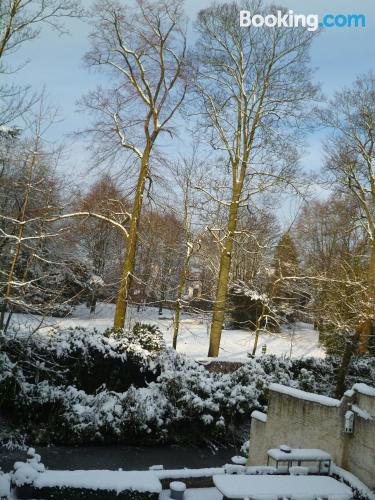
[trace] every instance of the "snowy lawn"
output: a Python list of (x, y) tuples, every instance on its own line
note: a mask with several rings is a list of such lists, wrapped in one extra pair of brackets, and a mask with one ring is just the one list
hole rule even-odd
[[(261, 334), (258, 343), (257, 356), (261, 355), (263, 345), (267, 346), (266, 353), (295, 358), (308, 357), (324, 357), (324, 351), (319, 344), (318, 332), (313, 330), (312, 325), (304, 323), (297, 323), (294, 329), (286, 329), (280, 334)], [(101, 303), (97, 307), (96, 313), (90, 315), (89, 309), (82, 305), (77, 307), (72, 315), (66, 318), (34, 317), (16, 313), (13, 318), (13, 324), (18, 324), (23, 327), (34, 328), (42, 321), (42, 328), (47, 330), (51, 326), (95, 328), (100, 332), (112, 327), (114, 311), (114, 305)], [(178, 341), (178, 351), (194, 359), (202, 359), (207, 357), (209, 337), (210, 316), (206, 317), (183, 313)], [(254, 334), (243, 330), (223, 330), (219, 357), (223, 360), (240, 361), (246, 359), (248, 353), (252, 351), (254, 339)], [(164, 336), (167, 345), (172, 345), (173, 323), (173, 312), (165, 309), (160, 317), (157, 308), (148, 307), (138, 313), (135, 307), (130, 307), (128, 317), (128, 326), (132, 326), (136, 321), (157, 324)]]

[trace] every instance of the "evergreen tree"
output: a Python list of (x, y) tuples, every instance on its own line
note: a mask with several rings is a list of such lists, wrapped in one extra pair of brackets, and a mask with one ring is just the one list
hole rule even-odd
[(274, 279), (272, 285), (272, 295), (275, 301), (283, 312), (288, 321), (294, 321), (296, 311), (303, 305), (306, 300), (303, 293), (299, 290), (295, 279), (301, 274), (298, 254), (296, 246), (289, 232), (285, 232), (281, 237), (275, 249), (274, 262)]

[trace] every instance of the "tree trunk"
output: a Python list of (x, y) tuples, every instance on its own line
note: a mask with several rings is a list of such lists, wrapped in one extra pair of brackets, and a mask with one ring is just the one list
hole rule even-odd
[[(259, 317), (257, 316), (256, 322), (256, 326), (254, 343), (253, 347), (252, 356), (255, 356), (259, 339), (260, 332), (261, 328), (261, 324), (263, 320), (265, 312), (265, 307), (263, 303), (262, 307), (262, 311)], [(257, 315), (257, 311), (256, 309), (256, 313)]]
[(94, 292), (91, 294), (90, 301), (90, 314), (91, 314), (95, 313), (96, 309), (97, 300), (97, 296), (96, 292)]
[(221, 253), (220, 261), (219, 274), (213, 311), (210, 335), (210, 342), (208, 354), (209, 357), (217, 357), (219, 353), (220, 342), (225, 312), (232, 256), (234, 237), (237, 226), (239, 193), (242, 191), (237, 184), (237, 189), (234, 190), (230, 207), (229, 219), (227, 229), (227, 233)]
[(150, 147), (148, 146), (142, 158), (140, 171), (138, 179), (129, 230), (127, 242), (127, 248), (123, 268), (120, 287), (117, 298), (114, 320), (114, 329), (124, 329), (128, 302), (129, 291), (131, 283), (132, 274), (135, 266), (135, 258), (138, 236), (139, 225), (143, 201), (143, 197), (146, 179), (148, 174)]
[(348, 370), (351, 359), (357, 350), (360, 335), (357, 331), (346, 343), (345, 350), (341, 362), (341, 364), (338, 370), (336, 380), (335, 397), (339, 399), (342, 397), (345, 391), (345, 383)]
[(193, 250), (192, 246), (189, 243), (187, 246), (187, 251), (184, 263), (183, 270), (181, 274), (179, 284), (177, 290), (176, 302), (175, 307), (174, 323), (173, 342), (173, 348), (176, 349), (180, 323), (181, 302), (182, 296), (189, 271), (189, 263)]

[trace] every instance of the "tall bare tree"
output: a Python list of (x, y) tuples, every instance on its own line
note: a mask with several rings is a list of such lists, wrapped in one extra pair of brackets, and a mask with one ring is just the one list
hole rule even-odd
[(351, 88), (347, 88), (336, 93), (326, 109), (321, 114), (322, 122), (331, 129), (331, 135), (326, 145), (327, 162), (325, 167), (331, 183), (333, 180), (338, 191), (351, 194), (359, 210), (358, 222), (366, 233), (369, 244), (367, 250), (362, 258), (367, 270), (366, 287), (362, 282), (362, 299), (361, 306), (356, 301), (358, 323), (353, 334), (348, 335), (345, 356), (349, 362), (352, 354), (358, 349), (362, 353), (367, 352), (369, 338), (374, 333), (375, 304), (375, 153), (375, 77), (371, 72), (356, 80)]
[(265, 9), (261, 1), (246, 1), (213, 5), (199, 13), (197, 22), (198, 38), (196, 49), (196, 65), (195, 94), (202, 108), (201, 120), (212, 147), (218, 154), (218, 160), (228, 171), (228, 184), (221, 203), (226, 207), (227, 217), (224, 235), (220, 240), (221, 250), (219, 273), (211, 327), (209, 357), (218, 355), (226, 305), (228, 285), (230, 277), (234, 239), (236, 234), (239, 208), (249, 203), (250, 197), (273, 188), (277, 183), (290, 181), (293, 177), (296, 165), (296, 155), (291, 130), (297, 135), (296, 126), (305, 118), (308, 111), (308, 103), (315, 96), (316, 88), (311, 84), (308, 52), (314, 34), (304, 29), (257, 27), (239, 28), (239, 10), (245, 8), (253, 13), (268, 14), (274, 11), (273, 7)]
[(186, 90), (186, 83), (183, 79), (186, 42), (180, 0), (160, 0), (156, 1), (138, 0), (133, 5), (126, 5), (114, 0), (102, 0), (96, 3), (92, 11), (92, 18), (94, 29), (91, 35), (91, 49), (85, 58), (90, 67), (97, 67), (109, 70), (116, 82), (114, 87), (108, 91), (101, 89), (88, 95), (83, 101), (84, 105), (96, 114), (98, 119), (92, 130), (94, 141), (100, 140), (102, 160), (115, 157), (123, 153), (134, 160), (136, 172), (123, 168), (123, 173), (131, 176), (133, 172), (136, 178), (127, 245), (119, 292), (117, 297), (114, 321), (114, 327), (120, 330), (124, 326), (131, 282), (134, 268), (141, 212), (146, 182), (152, 178), (151, 164), (154, 147), (166, 132), (172, 135), (171, 121), (183, 101)]

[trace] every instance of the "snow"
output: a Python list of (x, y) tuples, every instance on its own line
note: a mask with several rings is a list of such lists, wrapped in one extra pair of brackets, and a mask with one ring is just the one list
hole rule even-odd
[(4, 497), (8, 498), (10, 495), (10, 475), (8, 474), (4, 474), (1, 470), (0, 473), (0, 498)]
[(275, 460), (279, 461), (283, 460), (304, 461), (327, 460), (331, 460), (331, 456), (326, 452), (322, 450), (318, 449), (311, 449), (295, 448), (290, 450), (290, 452), (286, 452), (278, 448), (268, 449), (267, 455)]
[[(297, 322), (293, 331), (286, 328), (279, 334), (269, 334), (262, 332), (259, 337), (257, 355), (261, 356), (261, 346), (266, 345), (266, 353), (293, 358), (310, 357), (324, 358), (324, 350), (319, 343), (319, 333), (309, 324)], [(30, 330), (43, 321), (42, 331), (48, 333), (53, 326), (65, 328), (73, 327), (94, 328), (101, 332), (112, 327), (115, 306), (112, 304), (98, 303), (95, 314), (91, 314), (86, 306), (80, 305), (74, 309), (72, 316), (64, 318), (41, 317), (22, 314), (13, 314), (13, 325), (24, 330)], [(193, 359), (207, 359), (209, 339), (210, 316), (182, 313), (177, 350)], [(243, 330), (229, 330), (225, 329), (222, 333), (219, 358), (226, 361), (245, 361), (252, 350), (254, 339), (254, 333)], [(162, 318), (158, 314), (158, 308), (148, 307), (138, 313), (136, 307), (131, 306), (128, 310), (127, 326), (131, 326), (136, 322), (152, 323), (158, 326), (162, 332), (168, 346), (172, 346), (173, 328), (173, 311), (165, 310)]]
[(321, 404), (322, 405), (334, 407), (340, 407), (341, 401), (336, 399), (325, 396), (307, 392), (297, 389), (289, 387), (274, 383), (271, 383), (269, 387), (270, 390), (303, 400)]
[(264, 423), (268, 422), (267, 421), (267, 414), (264, 413), (256, 410), (251, 413), (251, 418), (255, 418), (255, 419), (260, 421)]
[(357, 415), (363, 419), (369, 421), (373, 420), (372, 416), (365, 410), (364, 410), (360, 408), (356, 405), (352, 405), (352, 411)]
[(160, 482), (154, 473), (150, 471), (123, 471), (101, 470), (80, 470), (70, 471), (48, 470), (43, 473), (38, 475), (34, 482), (35, 488), (54, 487), (81, 488), (95, 490), (110, 490), (118, 493), (127, 490), (134, 490), (144, 492), (160, 493), (162, 489)]
[(35, 453), (35, 448), (29, 448), (27, 452), (28, 458), (26, 462), (15, 462), (14, 467), (14, 472), (12, 476), (13, 482), (18, 486), (26, 484), (30, 484), (34, 482), (37, 478), (40, 473), (45, 472), (45, 468), (44, 464), (40, 462), (41, 458), (40, 455)]
[(336, 475), (348, 484), (353, 488), (357, 489), (359, 491), (363, 494), (367, 496), (368, 500), (375, 500), (375, 493), (373, 492), (363, 483), (355, 476), (351, 473), (337, 466), (337, 465), (332, 463), (331, 472)]
[(244, 473), (247, 474), (253, 475), (264, 474), (279, 474), (280, 472), (276, 467), (263, 465), (264, 466), (250, 466), (246, 467)]
[(217, 468), (209, 468), (191, 469), (185, 468), (187, 469), (177, 469), (167, 470), (153, 471), (154, 475), (159, 479), (183, 479), (201, 477), (211, 477), (214, 475), (224, 474), (225, 472), (224, 468), (220, 468), (216, 467)]
[(186, 484), (182, 482), (178, 481), (174, 481), (169, 484), (171, 490), (178, 492), (184, 492), (186, 489)]
[(245, 465), (247, 462), (247, 458), (242, 456), (237, 455), (232, 457), (231, 456), (231, 461), (233, 464), (240, 465)]
[(349, 487), (342, 484), (332, 478), (324, 476), (221, 476), (214, 476), (213, 481), (216, 486), (224, 496), (235, 499), (240, 499), (256, 497), (259, 500), (272, 500), (282, 497), (290, 497), (297, 500), (314, 500), (318, 497), (328, 497), (332, 500), (348, 500), (352, 499), (352, 491)]
[[(189, 488), (184, 495), (184, 500), (222, 500), (222, 496), (216, 488)], [(170, 490), (163, 490), (158, 500), (170, 500)]]
[(309, 469), (308, 467), (300, 466), (293, 466), (289, 468), (289, 473), (292, 475), (304, 475), (304, 476), (308, 475), (309, 471)]
[(375, 388), (372, 387), (364, 383), (357, 383), (353, 385), (352, 389), (359, 393), (364, 395), (369, 396), (375, 397)]

